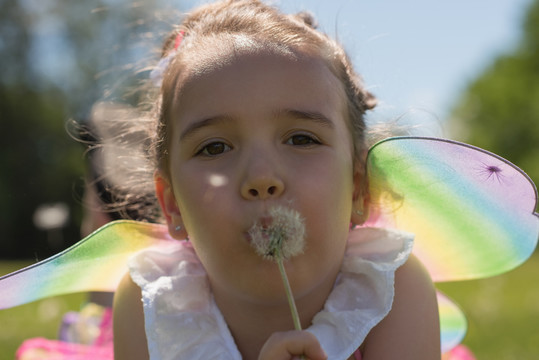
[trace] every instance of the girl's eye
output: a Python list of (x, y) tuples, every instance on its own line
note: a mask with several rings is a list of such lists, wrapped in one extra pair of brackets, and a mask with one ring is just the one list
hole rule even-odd
[(305, 134), (298, 134), (292, 136), (287, 140), (287, 144), (291, 145), (300, 146), (306, 146), (310, 145), (321, 144), (321, 142), (313, 136)]
[(206, 156), (210, 157), (219, 155), (224, 153), (230, 150), (232, 148), (226, 144), (222, 142), (213, 142), (206, 145), (197, 152), (196, 155)]

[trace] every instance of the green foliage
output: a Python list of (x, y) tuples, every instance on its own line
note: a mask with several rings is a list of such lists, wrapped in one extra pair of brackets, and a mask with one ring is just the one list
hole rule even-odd
[(535, 182), (539, 184), (539, 44), (539, 0), (535, 0), (529, 9), (523, 28), (524, 32), (522, 40), (512, 53), (500, 56), (474, 81), (470, 84), (453, 111), (453, 120), (459, 137), (468, 142), (491, 151), (508, 159), (526, 171)]
[[(123, 97), (127, 88), (136, 86), (138, 78), (132, 75), (147, 62), (155, 63), (152, 50), (160, 44), (161, 33), (150, 33), (158, 19), (154, 14), (158, 0), (135, 3), (125, 0), (103, 2), (99, 0), (78, 1), (62, 0), (44, 1), (0, 1), (0, 111), (0, 133), (4, 136), (0, 156), (0, 229), (0, 258), (43, 258), (61, 250), (80, 239), (79, 230), (84, 162), (83, 147), (70, 137), (65, 128), (66, 122), (71, 118), (81, 122), (87, 120), (89, 111), (94, 103), (105, 98), (135, 103), (138, 99), (132, 95)], [(70, 223), (61, 233), (65, 241), (55, 245), (48, 241), (53, 234), (46, 234), (35, 227), (32, 220), (35, 209), (43, 203), (67, 203), (71, 213)], [(168, 28), (164, 21), (157, 25)], [(143, 72), (139, 76), (146, 78), (148, 74)]]
[(524, 38), (523, 45), (529, 51), (537, 53), (539, 50), (539, 1), (534, 1), (531, 5), (527, 14), (527, 16), (524, 22)]
[[(70, 138), (65, 128), (66, 121), (65, 106), (59, 98), (53, 94), (39, 94), (26, 88), (0, 88), (0, 113), (2, 117), (0, 124), (0, 133), (4, 135), (2, 146), (4, 150), (0, 157), (0, 167), (5, 170), (0, 173), (0, 226), (2, 230), (0, 245), (1, 258), (42, 258), (62, 249), (47, 242), (47, 234), (37, 229), (32, 222), (34, 212), (39, 205), (46, 203), (65, 202), (71, 210), (70, 222), (62, 234), (69, 244), (79, 239), (78, 225), (80, 220), (80, 191), (82, 183), (83, 165), (82, 146)], [(61, 248), (67, 244), (58, 244)]]

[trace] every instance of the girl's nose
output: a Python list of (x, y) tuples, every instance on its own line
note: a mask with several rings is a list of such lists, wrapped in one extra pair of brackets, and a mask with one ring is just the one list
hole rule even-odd
[(245, 180), (241, 186), (241, 194), (245, 199), (252, 200), (264, 200), (280, 196), (284, 190), (284, 182), (276, 174), (274, 170), (266, 164), (257, 164), (249, 171)]

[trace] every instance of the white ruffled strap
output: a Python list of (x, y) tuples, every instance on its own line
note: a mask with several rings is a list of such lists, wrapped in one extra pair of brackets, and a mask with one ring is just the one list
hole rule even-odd
[(149, 352), (151, 360), (206, 359), (241, 360), (241, 356), (224, 320), (211, 295), (208, 280), (204, 269), (189, 242), (183, 241), (146, 250), (133, 257), (129, 263), (131, 278), (141, 287)]
[(317, 314), (313, 320), (313, 324), (308, 330), (316, 336), (331, 360), (348, 359), (360, 346), (371, 329), (381, 321), (391, 309), (394, 293), (394, 278), (395, 270), (405, 262), (412, 251), (413, 243), (413, 235), (405, 233), (377, 228), (358, 228), (350, 233), (348, 246), (340, 275), (335, 287), (327, 301), (324, 310)]

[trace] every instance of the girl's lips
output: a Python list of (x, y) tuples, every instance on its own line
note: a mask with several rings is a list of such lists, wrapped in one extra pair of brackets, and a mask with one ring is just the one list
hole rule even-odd
[(262, 216), (264, 217), (260, 217), (255, 223), (256, 225), (257, 223), (259, 227), (260, 226), (265, 229), (271, 226), (273, 222), (273, 218), (270, 216)]
[[(273, 222), (273, 218), (270, 216), (261, 216), (256, 220), (252, 222), (247, 231), (244, 232), (244, 237), (247, 239), (248, 243), (252, 243), (252, 236), (251, 234), (253, 227), (257, 226), (263, 230), (267, 230), (271, 225)], [(267, 234), (263, 235), (267, 237)]]

